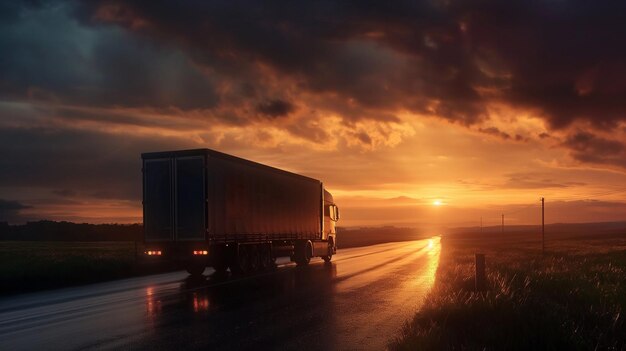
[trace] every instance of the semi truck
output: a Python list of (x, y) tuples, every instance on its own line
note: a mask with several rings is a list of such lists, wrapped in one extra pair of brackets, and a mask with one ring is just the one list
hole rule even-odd
[(151, 260), (173, 260), (184, 266), (191, 275), (200, 275), (210, 265), (218, 272), (226, 272), (229, 268), (232, 274), (242, 274), (274, 268), (276, 257), (287, 256), (299, 266), (308, 265), (312, 257), (320, 257), (328, 263), (337, 249), (336, 224), (339, 219), (339, 209), (321, 181), (209, 149), (184, 150), (142, 153), (143, 193), (143, 218), (145, 253)]

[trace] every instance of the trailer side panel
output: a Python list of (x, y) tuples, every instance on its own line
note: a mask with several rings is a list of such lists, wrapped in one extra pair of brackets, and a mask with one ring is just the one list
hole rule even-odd
[(209, 199), (212, 208), (208, 211), (214, 213), (209, 231), (209, 238), (219, 241), (248, 239), (252, 240), (303, 239), (320, 239), (322, 230), (320, 213), (321, 193), (321, 183), (316, 180), (282, 171), (269, 167), (239, 161), (235, 159), (215, 157), (210, 155), (208, 159), (209, 185), (211, 195)]

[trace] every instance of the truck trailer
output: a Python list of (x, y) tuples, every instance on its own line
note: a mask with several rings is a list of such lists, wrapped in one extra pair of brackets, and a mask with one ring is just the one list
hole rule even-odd
[(307, 265), (313, 257), (320, 257), (328, 263), (336, 252), (336, 223), (339, 219), (339, 209), (321, 181), (209, 149), (186, 150), (142, 153), (143, 191), (143, 216), (145, 252), (150, 259), (175, 261), (182, 264), (192, 276), (201, 274), (210, 265), (218, 272), (224, 272), (228, 269), (235, 275), (274, 268), (276, 257), (289, 256), (298, 266)]

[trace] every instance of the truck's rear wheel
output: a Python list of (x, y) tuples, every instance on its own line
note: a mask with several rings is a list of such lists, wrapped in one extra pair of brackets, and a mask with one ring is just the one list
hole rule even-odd
[(227, 246), (221, 245), (214, 245), (210, 251), (212, 252), (210, 264), (212, 266), (216, 273), (222, 274), (225, 273), (229, 266), (230, 257), (232, 257), (231, 251), (229, 250)]
[(187, 272), (191, 275), (200, 275), (204, 272), (205, 268), (205, 266), (204, 264), (196, 263), (191, 263), (186, 266), (186, 268)]
[(305, 242), (301, 242), (296, 244), (295, 251), (295, 261), (298, 266), (305, 266), (309, 264), (312, 254), (312, 247), (311, 242), (307, 241)]
[(217, 273), (221, 274), (225, 273), (228, 268), (228, 264), (225, 259), (220, 258), (213, 263), (213, 268), (216, 272)]

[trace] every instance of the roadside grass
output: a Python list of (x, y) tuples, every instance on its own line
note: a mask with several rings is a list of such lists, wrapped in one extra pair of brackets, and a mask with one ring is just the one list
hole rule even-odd
[[(537, 235), (528, 233), (513, 237), (458, 235), (443, 238), (441, 256), (435, 284), (422, 309), (403, 328), (399, 336), (389, 343), (390, 350), (447, 350), (466, 349), (525, 350), (566, 349), (571, 350), (626, 349), (626, 261), (626, 235), (591, 239), (561, 239), (549, 242), (545, 255), (541, 255), (540, 242), (536, 241)], [(474, 253), (486, 253), (488, 288), (483, 292), (474, 292)]]
[(133, 242), (47, 242), (25, 241), (0, 241), (0, 294), (7, 294), (95, 282), (137, 275), (138, 271), (135, 256), (135, 247)]

